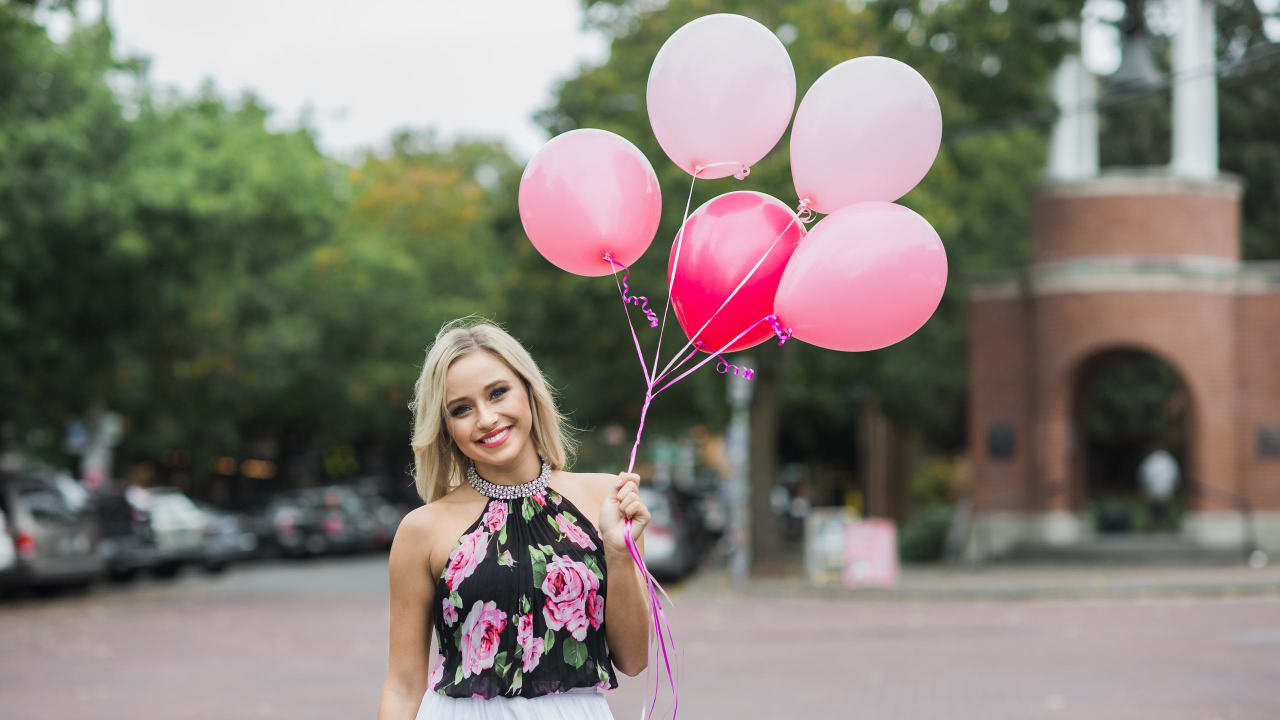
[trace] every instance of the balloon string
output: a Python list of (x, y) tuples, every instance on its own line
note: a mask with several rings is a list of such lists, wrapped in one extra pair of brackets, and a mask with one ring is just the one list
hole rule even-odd
[[(727, 374), (731, 373), (746, 380), (752, 380), (755, 376), (755, 371), (749, 368), (730, 363), (719, 353), (713, 353), (718, 360), (716, 367), (717, 372), (721, 374)], [(703, 343), (699, 342), (698, 349), (707, 352), (711, 352)]]
[(800, 200), (796, 210), (797, 216), (801, 223), (808, 224), (814, 219), (814, 212), (810, 206), (811, 199), (806, 197)]
[(776, 314), (771, 314), (765, 318), (769, 321), (776, 336), (779, 338), (778, 345), (782, 346), (786, 341), (792, 337), (793, 331), (789, 328), (782, 328)]
[[(671, 302), (670, 289), (673, 285), (678, 270), (683, 236), (691, 204), (692, 196), (698, 173), (702, 171), (703, 167), (697, 167), (692, 177), (683, 218), (675, 241), (676, 249), (676, 256), (672, 265), (668, 285), (667, 300), (664, 306), (661, 325), (653, 362), (655, 372), (658, 365), (662, 341), (665, 329), (665, 322)], [(651, 387), (658, 380), (654, 375), (646, 373)]]
[(626, 265), (612, 259), (611, 253), (606, 252), (604, 257), (614, 266), (615, 281), (617, 278), (617, 268), (621, 267), (624, 272), (619, 289), (624, 303), (633, 304), (640, 308), (647, 318), (651, 327), (658, 327), (658, 322), (656, 312), (648, 307), (648, 300), (646, 296), (629, 295), (630, 291), (628, 282), (629, 276), (629, 269)]
[[(655, 654), (660, 651), (673, 695), (673, 720), (678, 715), (678, 668), (677, 653), (673, 634), (655, 588), (674, 605), (669, 596), (649, 571), (633, 539), (631, 530), (632, 520), (627, 517), (624, 521), (624, 537), (630, 555), (646, 580), (646, 591), (653, 620), (649, 628), (648, 636), (651, 642), (656, 632), (658, 644)], [(659, 678), (655, 678), (654, 690), (647, 717), (651, 718), (656, 707)], [(650, 666), (646, 663), (646, 688), (648, 685), (648, 675)], [(642, 706), (641, 719), (645, 720), (646, 714)], [(667, 650), (668, 640), (671, 646), (670, 655)]]
[(664, 391), (724, 352), (735, 343), (750, 332), (761, 323), (767, 321), (769, 316), (765, 316), (759, 320), (749, 325), (741, 332), (723, 346), (703, 359), (693, 367), (687, 370), (675, 378), (667, 382), (659, 389), (650, 391), (654, 397)]
[[(733, 176), (739, 180), (744, 179), (750, 174), (750, 167), (740, 162), (732, 161), (725, 161), (696, 166), (691, 178), (690, 188), (687, 196), (685, 209), (675, 243), (676, 247), (676, 259), (672, 265), (668, 285), (667, 301), (665, 305), (658, 339), (653, 362), (655, 373), (659, 362), (661, 346), (665, 329), (665, 323), (670, 305), (670, 288), (673, 284), (678, 270), (684, 230), (690, 210), (693, 191), (699, 174), (707, 169), (729, 165), (736, 166), (740, 169)], [(650, 376), (651, 384), (657, 382), (658, 378)], [(683, 347), (676, 357), (683, 353)]]
[[(745, 285), (767, 258), (778, 243), (797, 222), (798, 218), (793, 216), (792, 220), (787, 224), (735, 288), (697, 332), (693, 334), (688, 343), (681, 349), (680, 353), (695, 344), (702, 333)], [(661, 380), (675, 370), (669, 365), (653, 379), (655, 383)]]
[[(623, 300), (624, 315), (626, 316), (637, 354), (642, 366), (642, 370), (648, 387), (652, 388), (652, 381), (647, 367), (645, 364), (644, 354), (639, 342), (629, 313), (627, 307), (626, 295), (618, 278), (616, 261), (612, 260), (611, 253), (606, 252), (604, 258), (609, 261), (613, 269), (613, 275), (620, 294)], [(639, 442), (639, 435), (638, 433), (636, 442), (637, 446)], [(635, 452), (633, 447), (633, 457)]]

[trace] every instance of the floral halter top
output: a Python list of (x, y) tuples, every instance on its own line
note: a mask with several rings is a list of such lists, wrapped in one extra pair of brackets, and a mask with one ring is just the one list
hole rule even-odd
[(593, 686), (608, 690), (618, 686), (604, 631), (606, 582), (603, 543), (591, 522), (563, 496), (549, 488), (526, 497), (490, 498), (481, 516), (460, 536), (436, 585), (437, 606), (434, 623), (439, 649), (429, 681), (430, 688), (442, 695), (461, 698), (507, 696), (533, 697)]

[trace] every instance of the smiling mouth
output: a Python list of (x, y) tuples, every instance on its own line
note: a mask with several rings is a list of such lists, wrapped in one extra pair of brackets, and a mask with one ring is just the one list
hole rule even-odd
[(512, 426), (507, 426), (491, 432), (481, 437), (477, 443), (483, 446), (494, 446), (502, 443), (508, 436)]

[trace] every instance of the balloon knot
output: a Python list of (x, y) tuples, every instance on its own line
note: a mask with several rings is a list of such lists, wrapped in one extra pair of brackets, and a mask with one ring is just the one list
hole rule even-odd
[(807, 198), (802, 198), (797, 207), (797, 219), (802, 223), (807, 224), (813, 221), (814, 217), (814, 213), (810, 206), (811, 199)]
[(769, 321), (775, 334), (779, 339), (778, 346), (782, 346), (787, 340), (791, 338), (793, 333), (790, 328), (782, 328), (775, 313), (770, 315), (765, 318)]

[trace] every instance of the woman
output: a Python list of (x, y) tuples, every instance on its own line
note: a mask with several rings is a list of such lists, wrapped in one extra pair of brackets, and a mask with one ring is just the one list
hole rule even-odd
[[(413, 437), (416, 486), (426, 504), (404, 517), (390, 550), (390, 657), (378, 718), (382, 720), (461, 718), (613, 718), (602, 691), (617, 687), (616, 669), (632, 677), (643, 671), (648, 662), (649, 608), (640, 574), (625, 544), (623, 519), (632, 520), (631, 534), (640, 552), (650, 515), (637, 493), (638, 475), (568, 473), (564, 469), (571, 448), (548, 385), (529, 353), (511, 336), (492, 324), (456, 321), (443, 327), (429, 351), (415, 388)], [(438, 649), (429, 668), (428, 651), (433, 629)]]

